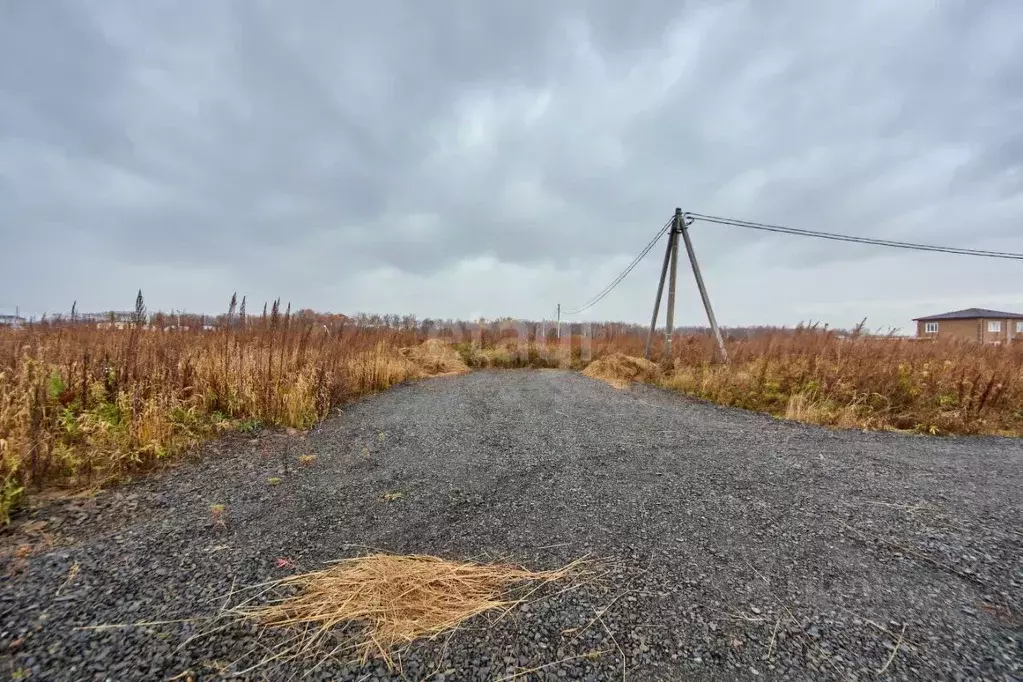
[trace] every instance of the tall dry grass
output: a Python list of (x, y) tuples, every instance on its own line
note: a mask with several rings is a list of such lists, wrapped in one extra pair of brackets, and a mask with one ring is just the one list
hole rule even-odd
[(146, 470), (220, 431), (252, 429), (260, 425), (307, 428), (351, 398), (424, 374), (420, 367), (400, 354), (400, 348), (417, 344), (416, 329), (344, 327), (329, 331), (321, 325), (297, 322), (275, 305), (267, 315), (243, 324), (238, 319), (216, 331), (189, 330), (155, 331), (141, 322), (120, 330), (81, 324), (42, 324), (19, 330), (0, 329), (0, 522), (26, 490), (59, 485), (81, 486), (97, 484)]
[(761, 411), (785, 418), (840, 427), (911, 430), (931, 434), (987, 434), (1023, 436), (1023, 343), (1008, 345), (984, 345), (972, 342), (922, 341), (892, 337), (861, 336), (845, 337), (830, 331), (808, 328), (760, 335), (751, 339), (728, 341), (729, 365), (714, 362), (714, 346), (709, 338), (697, 335), (678, 340), (661, 385), (721, 404)]

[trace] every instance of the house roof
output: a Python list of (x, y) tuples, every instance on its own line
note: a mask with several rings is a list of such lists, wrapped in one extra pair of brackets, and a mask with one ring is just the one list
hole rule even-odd
[(1014, 313), (977, 308), (967, 309), (940, 314), (917, 318), (913, 321), (928, 321), (943, 320), (966, 319), (1023, 319), (1023, 313)]

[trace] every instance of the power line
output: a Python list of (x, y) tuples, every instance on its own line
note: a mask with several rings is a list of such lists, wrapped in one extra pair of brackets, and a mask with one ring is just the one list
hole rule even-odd
[(686, 213), (685, 216), (692, 219), (713, 223), (794, 235), (848, 242), (932, 252), (1016, 260), (1023, 260), (1023, 254), (1019, 253), (992, 251), (932, 245), (840, 234), (802, 229), (756, 222), (695, 213)]
[(638, 264), (649, 252), (661, 237), (667, 231), (671, 224), (672, 220), (669, 220), (665, 225), (660, 228), (653, 238), (634, 260), (608, 285), (599, 293), (578, 308), (571, 311), (566, 311), (562, 310), (562, 315), (576, 315), (592, 307), (610, 293)]
[(633, 261), (608, 285), (602, 291), (578, 308), (570, 311), (561, 311), (561, 315), (575, 315), (585, 311), (592, 307), (610, 293), (620, 282), (624, 280), (639, 263), (649, 252), (670, 227), (674, 218), (667, 221), (657, 232), (653, 238)]

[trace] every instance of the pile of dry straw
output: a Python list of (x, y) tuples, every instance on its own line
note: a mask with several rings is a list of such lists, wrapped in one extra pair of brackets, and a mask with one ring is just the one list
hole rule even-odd
[(641, 358), (625, 355), (621, 353), (612, 353), (589, 364), (582, 373), (587, 376), (604, 381), (618, 388), (626, 388), (633, 382), (654, 383), (661, 375), (660, 367), (651, 361)]
[(401, 651), (417, 639), (433, 638), (456, 629), (466, 620), (487, 612), (504, 609), (504, 613), (523, 602), (542, 586), (586, 573), (580, 560), (555, 571), (534, 571), (513, 565), (450, 561), (434, 556), (373, 554), (336, 562), (323, 570), (292, 576), (263, 587), (278, 591), (282, 596), (265, 604), (235, 608), (233, 614), (270, 626), (288, 626), (298, 628), (298, 635), (265, 662), (305, 655), (323, 656), (328, 641), (340, 642), (325, 655), (332, 657), (355, 655), (365, 660), (378, 655), (392, 669)]

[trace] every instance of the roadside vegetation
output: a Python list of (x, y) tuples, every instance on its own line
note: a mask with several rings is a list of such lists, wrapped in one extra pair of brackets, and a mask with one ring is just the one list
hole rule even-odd
[(199, 328), (164, 330), (150, 327), (140, 294), (136, 308), (137, 318), (121, 328), (100, 329), (94, 324), (62, 322), (35, 324), (20, 330), (0, 330), (0, 523), (25, 492), (50, 487), (85, 488), (144, 472), (217, 434), (269, 427), (307, 428), (355, 397), (431, 373), (398, 350), (417, 343), (416, 331), (386, 326), (367, 328), (342, 323), (332, 328), (298, 319), (275, 303), (259, 317), (247, 317), (233, 305), (214, 332)]
[(727, 341), (731, 364), (715, 362), (713, 341), (703, 333), (677, 336), (671, 357), (665, 357), (662, 338), (655, 340), (653, 364), (642, 360), (646, 336), (636, 328), (599, 324), (587, 338), (569, 326), (560, 342), (550, 329), (545, 340), (534, 323), (517, 330), (459, 323), (441, 329), (409, 318), (351, 319), (335, 316), (326, 322), (307, 311), (294, 315), (277, 302), (250, 317), (236, 300), (213, 324), (182, 328), (146, 311), (140, 292), (133, 318), (118, 328), (71, 320), (53, 320), (17, 329), (0, 329), (0, 525), (25, 493), (51, 488), (82, 489), (143, 473), (218, 434), (278, 427), (306, 429), (354, 398), (411, 379), (489, 368), (573, 368), (621, 387), (640, 380), (718, 403), (765, 412), (779, 417), (838, 427), (907, 430), (927, 434), (992, 434), (1023, 437), (1023, 343), (1007, 346), (915, 341), (807, 327), (793, 330), (763, 330)]
[(814, 327), (766, 334), (728, 343), (729, 365), (713, 362), (713, 343), (705, 336), (685, 338), (678, 345), (657, 384), (717, 403), (765, 412), (783, 418), (843, 428), (894, 429), (936, 435), (971, 434), (1023, 436), (1023, 343), (1010, 346), (984, 345), (967, 342), (940, 342), (862, 335), (849, 337)]

